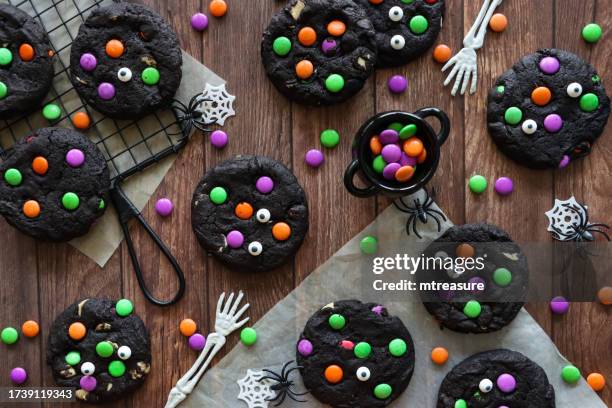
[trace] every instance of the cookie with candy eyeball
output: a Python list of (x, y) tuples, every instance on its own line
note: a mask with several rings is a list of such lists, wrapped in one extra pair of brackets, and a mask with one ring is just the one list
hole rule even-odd
[(268, 157), (244, 155), (223, 162), (208, 171), (197, 186), (192, 199), (192, 228), (202, 247), (228, 266), (247, 272), (260, 272), (276, 268), (291, 259), (303, 242), (309, 227), (307, 198), (297, 179), (289, 169), (281, 163)]
[(146, 6), (125, 2), (118, 2), (94, 9), (80, 28), (71, 48), (71, 81), (82, 99), (94, 108), (105, 115), (116, 119), (138, 119), (158, 109), (170, 104), (181, 82), (182, 53), (176, 34), (165, 20)]
[(471, 356), (455, 366), (446, 376), (440, 385), (436, 408), (458, 408), (479, 407), (502, 408), (506, 407), (517, 408), (555, 408), (555, 394), (553, 386), (549, 382), (546, 373), (540, 366), (519, 352), (506, 349), (499, 349), (482, 352)]
[(363, 303), (358, 300), (344, 300), (328, 304), (310, 317), (296, 345), (297, 360), (305, 387), (321, 402), (336, 408), (366, 408), (384, 407), (390, 404), (403, 393), (410, 381), (414, 370), (415, 358), (414, 344), (409, 332), (400, 319), (390, 314), (385, 307), (376, 303)]
[(151, 366), (151, 355), (149, 334), (142, 320), (133, 312), (134, 306), (127, 298), (116, 301), (105, 299), (85, 299), (71, 305), (56, 318), (50, 329), (47, 347), (47, 363), (51, 369), (57, 386), (74, 388), (77, 400), (92, 403), (100, 403), (117, 400), (130, 394), (143, 384), (149, 374)]
[(561, 49), (543, 49), (532, 54), (526, 55), (509, 70), (497, 79), (489, 93), (487, 118), (489, 134), (501, 151), (517, 163), (534, 169), (555, 168), (563, 168), (574, 160), (589, 154), (595, 142), (602, 133), (607, 123), (610, 111), (610, 101), (600, 77), (592, 66), (575, 54)]

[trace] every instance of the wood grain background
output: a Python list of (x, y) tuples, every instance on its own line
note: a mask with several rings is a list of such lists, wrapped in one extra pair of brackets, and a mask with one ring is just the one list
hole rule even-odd
[[(438, 106), (449, 114), (452, 121), (452, 133), (442, 150), (442, 162), (432, 183), (440, 190), (437, 201), (455, 223), (487, 221), (505, 228), (517, 241), (550, 241), (544, 212), (551, 207), (555, 197), (566, 198), (572, 194), (589, 205), (592, 219), (609, 223), (612, 159), (612, 128), (608, 128), (588, 159), (574, 163), (564, 171), (534, 171), (518, 167), (499, 153), (485, 133), (486, 92), (496, 78), (523, 55), (543, 47), (558, 47), (573, 51), (590, 61), (608, 84), (612, 83), (610, 34), (612, 3), (608, 0), (508, 0), (500, 7), (511, 23), (503, 34), (489, 33), (484, 47), (478, 54), (479, 87), (477, 95), (453, 98), (441, 85), (444, 76), (428, 54), (402, 68), (377, 71), (358, 96), (343, 105), (324, 109), (312, 109), (293, 104), (278, 94), (264, 74), (259, 55), (260, 36), (273, 13), (283, 6), (281, 1), (228, 0), (229, 14), (223, 19), (212, 18), (205, 34), (191, 30), (189, 19), (194, 12), (207, 9), (209, 0), (142, 0), (168, 19), (179, 34), (182, 47), (227, 80), (229, 91), (237, 95), (236, 108), (238, 115), (225, 125), (231, 142), (222, 152), (211, 147), (209, 140), (196, 133), (143, 213), (174, 251), (187, 273), (187, 292), (181, 304), (162, 310), (143, 301), (124, 243), (103, 270), (68, 245), (34, 242), (0, 221), (0, 280), (0, 324), (18, 326), (28, 318), (41, 322), (42, 334), (9, 347), (0, 344), (0, 387), (9, 385), (9, 369), (18, 365), (28, 369), (30, 385), (54, 385), (44, 357), (48, 329), (55, 316), (79, 297), (133, 298), (137, 311), (152, 332), (153, 369), (143, 388), (125, 400), (106, 407), (161, 407), (171, 387), (190, 366), (196, 357), (178, 331), (178, 322), (187, 316), (196, 320), (205, 334), (214, 326), (214, 305), (220, 292), (244, 289), (252, 306), (250, 316), (255, 321), (390, 203), (384, 199), (356, 199), (347, 194), (340, 180), (350, 157), (350, 142), (360, 123), (375, 113), (392, 109), (412, 111), (425, 106)], [(222, 160), (244, 152), (271, 156), (291, 167), (306, 190), (311, 208), (311, 229), (293, 264), (259, 276), (230, 271), (200, 249), (190, 227), (190, 197), (204, 171)], [(612, 384), (612, 310), (595, 303), (573, 303), (567, 316), (552, 317), (546, 304), (531, 304), (527, 307), (565, 355), (585, 373), (601, 371)], [(132, 230), (148, 281), (158, 296), (169, 296), (176, 288), (169, 265), (135, 223)], [(474, 0), (447, 0), (447, 13), (439, 40), (457, 51), (482, 2)], [(465, 181), (476, 172), (492, 180), (503, 175), (514, 179), (516, 190), (509, 198), (501, 198), (490, 191), (478, 197), (468, 192)], [(326, 152), (325, 166), (315, 171), (304, 165), (303, 156), (308, 149), (319, 146), (319, 131), (329, 127), (338, 129), (342, 137), (339, 148)], [(604, 27), (604, 39), (594, 46), (587, 45), (580, 37), (581, 26), (595, 20)], [(407, 92), (400, 96), (390, 95), (385, 84), (390, 75), (400, 73), (410, 78)], [(152, 208), (157, 198), (169, 196), (177, 207), (171, 219), (160, 219)], [(601, 395), (605, 402), (612, 404), (610, 386)], [(237, 342), (236, 334), (229, 339), (227, 350)], [(58, 408), (69, 404), (42, 404)]]

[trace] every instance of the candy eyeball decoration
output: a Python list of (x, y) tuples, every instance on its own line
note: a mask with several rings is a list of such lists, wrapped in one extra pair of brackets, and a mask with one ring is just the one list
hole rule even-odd
[(361, 367), (357, 369), (356, 374), (357, 377), (359, 381), (368, 381), (371, 375), (370, 370), (366, 367)]
[(581, 95), (583, 90), (582, 86), (578, 83), (574, 82), (576, 83), (571, 83), (567, 88), (567, 95), (573, 98), (577, 98)]
[(261, 243), (257, 241), (253, 241), (248, 245), (248, 249), (249, 253), (253, 256), (258, 256), (262, 253), (263, 249), (263, 248)]
[(403, 36), (399, 35), (395, 35), (391, 38), (390, 43), (392, 48), (396, 50), (400, 50), (404, 48), (405, 44), (405, 40)]
[(267, 223), (269, 222), (271, 218), (271, 214), (269, 210), (265, 209), (261, 209), (257, 211), (256, 215), (256, 219), (261, 223)]
[(402, 8), (398, 6), (393, 6), (389, 11), (389, 17), (392, 21), (397, 22), (398, 22), (402, 19), (404, 14)]
[(118, 72), (118, 79), (123, 82), (129, 82), (132, 78), (132, 71), (128, 68), (126, 67), (122, 67)]
[(93, 375), (95, 371), (95, 366), (93, 363), (89, 362), (86, 362), (81, 365), (81, 371), (83, 375)]
[(485, 393), (489, 393), (493, 388), (493, 384), (491, 380), (486, 378), (482, 380), (481, 380), (479, 384), (479, 388), (481, 392)]
[(537, 124), (534, 120), (531, 119), (525, 120), (522, 125), (522, 129), (524, 133), (531, 135), (537, 131)]
[(118, 348), (117, 354), (121, 360), (128, 360), (131, 356), (131, 351), (130, 347), (126, 346), (122, 346)]

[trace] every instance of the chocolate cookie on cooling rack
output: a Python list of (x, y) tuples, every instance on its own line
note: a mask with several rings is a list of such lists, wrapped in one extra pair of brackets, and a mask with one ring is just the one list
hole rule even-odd
[(0, 165), (0, 212), (9, 223), (24, 233), (38, 239), (57, 241), (66, 241), (87, 233), (92, 225), (104, 212), (106, 205), (105, 201), (110, 185), (109, 170), (105, 159), (102, 154), (88, 138), (76, 131), (62, 128), (43, 128), (17, 143), (10, 152), (8, 157)]
[(0, 119), (8, 118), (31, 111), (41, 104), (51, 86), (54, 74), (52, 57), (54, 56), (47, 34), (41, 25), (26, 13), (18, 8), (7, 4), (0, 4)]
[(126, 396), (143, 384), (150, 370), (151, 356), (148, 332), (142, 320), (133, 313), (133, 305), (128, 299), (122, 299), (116, 302), (102, 299), (86, 299), (70, 306), (57, 317), (50, 329), (47, 348), (47, 363), (51, 367), (57, 386), (75, 388), (76, 399), (87, 402), (98, 403), (116, 400)]
[(207, 172), (195, 191), (192, 202), (192, 226), (201, 246), (222, 261), (233, 267), (247, 271), (263, 271), (276, 268), (292, 257), (301, 245), (309, 226), (307, 200), (304, 191), (291, 171), (282, 164), (270, 158), (258, 156), (240, 156), (222, 163)]
[(145, 6), (124, 2), (120, 2), (94, 10), (80, 28), (71, 50), (71, 80), (76, 90), (87, 103), (100, 112), (110, 117), (118, 119), (137, 119), (162, 107), (170, 104), (179, 86), (181, 79), (182, 53), (176, 36), (172, 29), (164, 19)]

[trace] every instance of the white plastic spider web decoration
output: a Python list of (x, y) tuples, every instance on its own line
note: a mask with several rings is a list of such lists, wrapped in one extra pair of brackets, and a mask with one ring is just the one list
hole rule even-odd
[[(545, 214), (549, 220), (549, 225), (547, 229), (554, 236), (552, 237), (560, 241), (568, 241), (572, 240), (572, 236), (576, 232), (576, 228), (581, 226), (580, 215), (584, 221), (587, 219), (586, 206), (579, 205), (574, 196), (566, 200), (555, 199), (554, 207), (545, 213)], [(575, 211), (574, 211), (567, 207), (572, 207)]]
[(235, 115), (235, 112), (233, 108), (233, 103), (236, 97), (228, 93), (225, 88), (225, 84), (214, 86), (208, 83), (202, 93), (203, 99), (207, 99), (201, 105), (198, 111), (202, 113), (202, 118), (206, 124), (217, 124), (223, 126), (226, 120), (230, 117)]
[(270, 388), (272, 381), (268, 379), (262, 381), (258, 381), (265, 375), (262, 371), (257, 371), (248, 369), (245, 377), (237, 381), (240, 391), (237, 398), (247, 404), (248, 408), (268, 408), (269, 400), (275, 397), (276, 393), (272, 390)]

